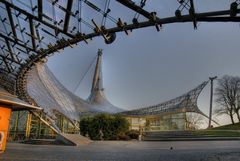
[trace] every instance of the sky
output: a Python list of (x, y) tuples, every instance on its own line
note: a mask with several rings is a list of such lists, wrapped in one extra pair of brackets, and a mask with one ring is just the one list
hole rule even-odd
[[(103, 62), (102, 67), (104, 92), (108, 100), (116, 106), (126, 110), (135, 109), (140, 107), (152, 105), (163, 102), (181, 95), (197, 86), (204, 81), (209, 79), (210, 76), (217, 76), (220, 78), (224, 75), (240, 76), (240, 61), (239, 46), (240, 28), (239, 23), (202, 23), (198, 23), (198, 29), (194, 31), (192, 23), (172, 24), (164, 25), (162, 30), (158, 33), (154, 27), (135, 30), (128, 36), (123, 33), (117, 33), (117, 38), (112, 44), (106, 45), (102, 37), (95, 38), (88, 44), (81, 42), (73, 48), (66, 48), (62, 53), (57, 53), (48, 59), (48, 65), (60, 82), (70, 90), (82, 98), (87, 98), (90, 93), (90, 89), (92, 81), (94, 66), (89, 67), (96, 55), (99, 48), (103, 49)], [(201, 94), (198, 100), (198, 106), (204, 113), (208, 115), (209, 109), (210, 84), (207, 85)], [(227, 116), (216, 117), (213, 118), (221, 124), (231, 123)], [(77, 85), (84, 75), (86, 75), (78, 87)], [(147, 9), (155, 8), (153, 3)], [(218, 8), (224, 8), (225, 6), (217, 4)], [(214, 103), (213, 109), (216, 109), (216, 104)], [(162, 6), (158, 9), (165, 8)], [(85, 74), (89, 68), (89, 71)]]

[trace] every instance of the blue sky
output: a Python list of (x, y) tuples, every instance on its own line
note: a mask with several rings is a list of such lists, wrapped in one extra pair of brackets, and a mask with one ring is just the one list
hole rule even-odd
[[(220, 77), (226, 74), (236, 76), (240, 76), (240, 61), (239, 46), (240, 28), (238, 23), (198, 23), (198, 30), (193, 29), (192, 23), (186, 23), (182, 24), (176, 24), (164, 25), (162, 30), (158, 33), (154, 27), (151, 27), (133, 31), (128, 37), (123, 33), (118, 33), (116, 41), (110, 45), (106, 45), (101, 37), (94, 38), (88, 45), (82, 42), (73, 48), (67, 48), (62, 53), (56, 54), (49, 58), (48, 65), (58, 79), (71, 91), (75, 91), (78, 96), (85, 98), (89, 95), (94, 68), (93, 65), (80, 85), (76, 88), (79, 81), (83, 76), (92, 61), (96, 55), (99, 48), (103, 48), (103, 82), (106, 96), (112, 104), (124, 109), (132, 109), (162, 102), (178, 96), (190, 90), (209, 78), (216, 75)], [(208, 114), (209, 102), (209, 86), (207, 86), (202, 93), (198, 102), (199, 108)], [(219, 117), (215, 119), (224, 124), (229, 122), (228, 117)], [(224, 7), (218, 4), (219, 8)]]

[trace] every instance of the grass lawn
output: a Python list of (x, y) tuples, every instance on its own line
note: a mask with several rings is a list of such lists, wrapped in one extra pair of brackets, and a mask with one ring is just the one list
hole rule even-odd
[(237, 123), (233, 125), (232, 124), (221, 126), (214, 128), (212, 129), (215, 130), (240, 130), (240, 122), (238, 123)]
[(193, 131), (193, 135), (198, 136), (207, 136), (212, 137), (210, 136), (225, 137), (240, 137), (240, 123), (236, 123), (235, 125), (229, 124), (231, 125), (226, 125), (210, 129), (202, 130)]
[(195, 131), (194, 130), (193, 135), (198, 136), (207, 136), (212, 137), (210, 136), (219, 137), (240, 137), (240, 132), (234, 131), (226, 131), (228, 130), (224, 131), (223, 129), (223, 131), (207, 130), (198, 130), (200, 131)]

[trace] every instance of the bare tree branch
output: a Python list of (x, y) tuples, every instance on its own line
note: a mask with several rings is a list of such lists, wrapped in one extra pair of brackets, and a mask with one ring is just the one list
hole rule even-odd
[(219, 115), (227, 114), (231, 119), (233, 125), (235, 123), (233, 117), (236, 114), (238, 118), (239, 123), (240, 122), (240, 118), (239, 114), (240, 110), (240, 77), (237, 77), (225, 75), (225, 76), (218, 80), (217, 88), (215, 90), (216, 99), (216, 103), (218, 104), (217, 108), (215, 111), (216, 114)]

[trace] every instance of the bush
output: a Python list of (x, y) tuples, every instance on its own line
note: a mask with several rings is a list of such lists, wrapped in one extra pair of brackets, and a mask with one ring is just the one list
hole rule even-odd
[(126, 135), (128, 135), (130, 139), (138, 139), (139, 135), (139, 131), (137, 130), (130, 130), (126, 132)]
[(101, 114), (81, 119), (80, 124), (80, 128), (81, 134), (85, 136), (87, 135), (93, 140), (100, 140), (101, 138), (100, 130), (102, 131), (103, 135), (104, 136), (102, 136), (104, 140), (115, 140), (119, 139), (119, 135), (125, 134), (126, 132), (129, 128), (129, 124), (127, 120), (123, 117), (120, 115)]
[(131, 139), (128, 135), (124, 134), (119, 134), (117, 138), (117, 140), (125, 140), (126, 141)]

